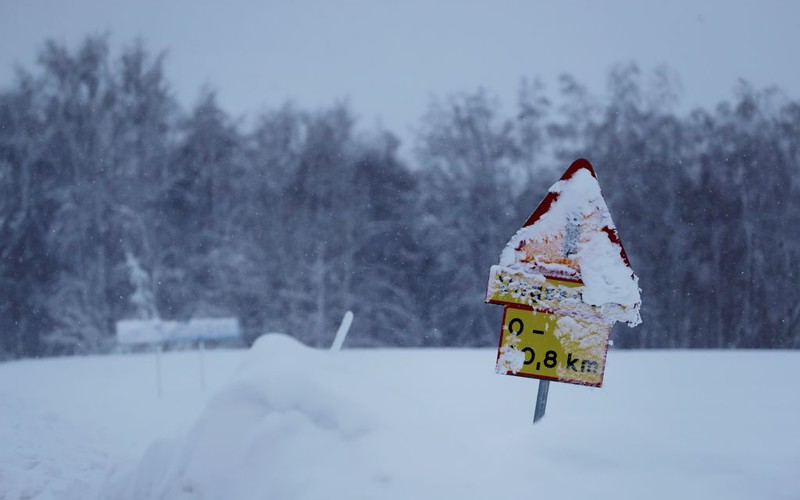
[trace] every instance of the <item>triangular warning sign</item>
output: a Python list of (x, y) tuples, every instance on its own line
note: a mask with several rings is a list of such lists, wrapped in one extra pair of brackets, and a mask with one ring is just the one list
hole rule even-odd
[[(632, 326), (640, 323), (639, 310), (641, 301), (637, 278), (633, 272), (600, 189), (594, 169), (586, 159), (579, 159), (572, 164), (559, 181), (550, 188), (548, 194), (521, 228), (510, 240), (501, 254), (499, 265), (492, 268), (486, 302), (526, 306), (541, 310), (557, 310), (566, 304), (587, 306), (597, 315), (610, 323), (622, 320)], [(571, 284), (567, 287), (560, 285), (548, 293), (540, 284), (552, 280)], [(548, 295), (559, 295), (563, 300)]]
[[(558, 183), (551, 188), (546, 197), (523, 225), (525, 227), (534, 225), (544, 214), (548, 212), (554, 203), (560, 197), (562, 192), (573, 185), (568, 182), (579, 172), (583, 170), (591, 176), (594, 180), (594, 184), (597, 184), (597, 178), (594, 169), (588, 160), (582, 159), (577, 159), (569, 168), (561, 178)], [(598, 202), (597, 211), (607, 216), (607, 220), (609, 224), (604, 225), (600, 230), (608, 235), (609, 239), (615, 244), (619, 246), (620, 256), (628, 267), (630, 267), (629, 261), (615, 227), (608, 213), (608, 209), (603, 198), (599, 193), (599, 183), (597, 186)]]

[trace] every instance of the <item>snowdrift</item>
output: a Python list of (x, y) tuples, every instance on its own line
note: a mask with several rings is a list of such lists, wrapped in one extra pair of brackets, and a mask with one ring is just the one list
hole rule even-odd
[(282, 335), (262, 338), (252, 351), (209, 351), (206, 358), (211, 394), (200, 390), (196, 353), (180, 352), (164, 354), (164, 399), (155, 396), (153, 356), (143, 354), (53, 359), (0, 364), (0, 498), (61, 499), (279, 499), (484, 500), (488, 498), (709, 499), (795, 499), (800, 488), (800, 438), (796, 431), (800, 400), (795, 382), (800, 353), (793, 351), (610, 351), (606, 384), (601, 390), (566, 384), (551, 385), (547, 417), (531, 426), (536, 384), (524, 379), (493, 374), (493, 349), (406, 349), (344, 350), (336, 355), (309, 349)]
[(381, 487), (381, 474), (364, 451), (378, 419), (363, 403), (368, 390), (360, 375), (353, 373), (330, 352), (314, 350), (285, 335), (271, 334), (262, 337), (255, 343), (233, 381), (218, 392), (199, 417), (185, 439), (178, 441), (160, 441), (151, 446), (137, 467), (113, 480), (106, 497), (135, 500), (160, 498), (181, 499), (348, 498), (349, 491), (334, 491), (337, 484), (358, 484), (360, 488)]

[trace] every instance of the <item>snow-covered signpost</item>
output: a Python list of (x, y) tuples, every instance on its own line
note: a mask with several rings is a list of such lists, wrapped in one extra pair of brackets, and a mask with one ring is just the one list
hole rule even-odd
[(496, 365), (497, 373), (541, 379), (533, 422), (538, 421), (544, 414), (550, 380), (597, 387), (602, 385), (611, 326), (620, 320), (632, 327), (640, 323), (640, 289), (604, 200), (593, 168), (587, 160), (579, 159), (573, 163), (559, 181), (551, 187), (547, 195), (523, 226), (510, 240), (501, 254), (499, 265), (491, 266), (486, 302), (505, 306)]
[(156, 318), (143, 320), (121, 320), (116, 323), (117, 342), (121, 345), (156, 345), (156, 371), (157, 393), (160, 400), (162, 394), (161, 371), (161, 353), (166, 344), (183, 342), (196, 343), (198, 348), (201, 387), (205, 390), (205, 372), (204, 359), (205, 341), (237, 340), (241, 338), (239, 323), (237, 318), (196, 318), (184, 322), (164, 320)]

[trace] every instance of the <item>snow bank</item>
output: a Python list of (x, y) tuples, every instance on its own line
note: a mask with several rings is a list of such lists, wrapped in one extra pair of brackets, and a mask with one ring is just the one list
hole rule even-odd
[[(234, 397), (236, 408), (226, 408), (198, 389), (195, 352), (164, 353), (165, 399), (155, 399), (153, 355), (97, 356), (0, 363), (0, 498), (41, 500), (130, 499), (378, 499), (382, 500), (435, 499), (484, 500), (494, 498), (584, 498), (618, 500), (727, 499), (795, 499), (800, 488), (800, 437), (796, 431), (800, 399), (795, 383), (800, 351), (611, 351), (605, 388), (599, 391), (568, 384), (551, 384), (547, 417), (531, 426), (536, 387), (527, 379), (494, 376), (491, 367), (496, 352), (488, 349), (398, 349), (344, 350), (336, 357), (304, 348), (286, 338), (267, 337), (256, 346), (273, 352), (207, 351), (208, 382), (218, 398), (248, 378), (257, 385), (253, 394)], [(307, 416), (326, 406), (333, 406), (324, 425)], [(178, 428), (179, 438), (158, 441), (146, 451), (143, 445)], [(277, 410), (281, 392), (296, 403), (293, 409)], [(259, 373), (280, 381), (281, 387), (266, 388)], [(111, 467), (117, 472), (96, 496)], [(300, 380), (306, 380), (315, 389), (299, 390)], [(325, 393), (325, 401), (301, 401)], [(210, 449), (215, 438), (220, 449)], [(321, 366), (302, 366), (307, 361)]]
[(106, 498), (139, 500), (154, 498), (187, 499), (342, 498), (330, 490), (341, 482), (336, 478), (343, 477), (362, 486), (370, 484), (371, 465), (360, 449), (362, 442), (372, 431), (378, 419), (353, 396), (364, 392), (361, 377), (349, 372), (333, 353), (309, 349), (286, 335), (270, 334), (259, 339), (251, 349), (234, 380), (218, 392), (196, 421), (185, 439), (172, 442), (160, 440), (149, 449), (135, 470), (122, 473), (110, 482)]
[(77, 423), (50, 409), (46, 409), (27, 400), (5, 392), (0, 387), (0, 500), (85, 498), (94, 498), (102, 480), (109, 470), (108, 458), (105, 453), (98, 451), (98, 444), (104, 440), (95, 432), (87, 432)]

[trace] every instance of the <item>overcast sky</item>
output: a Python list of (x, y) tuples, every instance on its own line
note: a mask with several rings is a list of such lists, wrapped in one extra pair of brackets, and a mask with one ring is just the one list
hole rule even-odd
[(307, 1), (228, 0), (219, 2), (138, 0), (125, 2), (106, 0), (0, 0), (0, 88), (12, 82), (15, 63), (30, 68), (46, 37), (75, 46), (86, 34), (109, 32), (116, 47), (141, 37), (151, 51), (167, 50), (167, 72), (177, 97), (186, 105), (192, 104), (205, 83), (218, 90), (221, 104), (236, 115), (247, 115), (292, 99), (302, 106), (317, 107), (346, 96), (361, 119), (371, 123), (379, 118), (390, 129), (405, 136), (425, 110), (432, 97), (485, 86), (511, 105), (521, 77), (540, 77), (552, 87), (560, 73), (571, 73), (597, 93), (603, 91), (608, 70), (615, 62), (636, 61), (646, 70), (665, 63), (681, 77), (683, 107), (708, 106), (730, 96), (738, 79), (744, 78), (759, 87), (776, 84), (796, 99), (800, 93), (800, 66), (797, 59), (800, 37), (800, 1), (589, 1), (515, 1), (397, 0)]

